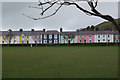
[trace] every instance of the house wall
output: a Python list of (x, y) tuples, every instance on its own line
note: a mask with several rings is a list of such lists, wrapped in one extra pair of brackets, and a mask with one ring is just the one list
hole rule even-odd
[[(59, 34), (44, 34), (42, 36), (42, 43), (44, 44), (55, 43), (59, 43)], [(56, 35), (56, 37), (54, 36)]]
[[(109, 39), (109, 42), (114, 42), (114, 35), (113, 34), (98, 34), (96, 35), (95, 36), (95, 43), (99, 43), (99, 42), (103, 43), (108, 42)], [(107, 36), (109, 35), (109, 37)], [(99, 36), (100, 36), (100, 37), (99, 38)]]
[[(77, 35), (77, 43), (90, 43), (94, 43), (95, 39), (94, 41), (94, 34), (92, 34), (90, 38), (90, 35)], [(81, 37), (80, 38), (80, 36), (81, 36)], [(86, 37), (85, 38), (85, 36), (86, 36)], [(80, 41), (81, 39), (81, 42)], [(84, 41), (85, 40), (87, 41)], [(91, 42), (90, 41), (91, 39)]]
[[(62, 35), (60, 35), (60, 43), (68, 43), (68, 39), (64, 39), (64, 36)], [(74, 39), (69, 42), (71, 43), (77, 43), (77, 36), (76, 34)]]
[[(42, 35), (37, 35), (39, 36), (29, 36), (29, 39), (28, 40), (30, 44), (35, 44), (35, 40), (37, 44), (38, 42), (39, 44), (42, 43)], [(40, 40), (40, 41), (39, 42), (39, 40)]]
[(114, 34), (114, 42), (119, 42), (119, 34)]

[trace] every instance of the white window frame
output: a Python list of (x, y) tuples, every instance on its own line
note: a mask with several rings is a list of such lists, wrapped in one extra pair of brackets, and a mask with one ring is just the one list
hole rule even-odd
[(101, 42), (99, 39), (98, 42)]
[(57, 34), (54, 34), (54, 38), (57, 38)]
[(80, 40), (80, 43), (82, 43), (82, 40)]
[(24, 42), (26, 41), (22, 40), (22, 44), (26, 43)]
[(44, 40), (44, 43), (47, 43), (47, 40)]
[(98, 35), (98, 38), (100, 38), (100, 35)]
[(84, 38), (86, 38), (86, 34), (85, 33)]
[(82, 37), (80, 34), (80, 39)]
[(58, 40), (54, 40), (54, 43), (58, 43)]
[(90, 38), (89, 43), (92, 43), (92, 40)]
[(2, 44), (4, 44), (4, 41), (2, 41)]
[(105, 39), (102, 40), (105, 41)]
[(105, 38), (105, 35), (103, 35), (103, 38)]
[(50, 38), (49, 43), (52, 43), (52, 40)]
[(119, 38), (119, 35), (115, 35), (116, 38)]
[(91, 34), (89, 34), (89, 38), (91, 38)]
[(48, 38), (47, 37), (47, 35), (44, 35), (44, 39)]
[(26, 39), (30, 38), (28, 37), (30, 36), (26, 36)]
[(25, 39), (25, 36), (22, 36), (22, 39)]
[(49, 38), (50, 39), (52, 39), (52, 35), (50, 33)]

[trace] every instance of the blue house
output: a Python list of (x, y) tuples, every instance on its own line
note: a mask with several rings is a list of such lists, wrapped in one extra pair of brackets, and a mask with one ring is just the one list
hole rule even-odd
[(42, 43), (45, 44), (54, 44), (52, 43), (56, 44), (59, 43), (59, 32), (56, 30), (49, 30), (45, 32), (43, 32), (42, 37)]

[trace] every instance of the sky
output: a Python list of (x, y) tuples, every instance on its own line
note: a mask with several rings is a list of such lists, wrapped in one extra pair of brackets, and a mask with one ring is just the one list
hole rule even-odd
[[(25, 14), (34, 17), (39, 18), (40, 16), (40, 10), (38, 9), (29, 8), (28, 6), (37, 6), (38, 3), (36, 2), (13, 2), (8, 2), (11, 0), (7, 0), (3, 2), (2, 3), (2, 28), (0, 28), (2, 30), (6, 30), (10, 29), (15, 30), (19, 30), (21, 27), (24, 30), (29, 30), (33, 29), (38, 30), (42, 30), (44, 28), (48, 30), (60, 30), (58, 29), (62, 27), (64, 31), (70, 30), (74, 30), (87, 27), (87, 26), (96, 25), (104, 21), (106, 21), (102, 19), (94, 16), (91, 16), (87, 15), (76, 8), (74, 7), (76, 6), (65, 6), (61, 8), (58, 12), (58, 13), (51, 17), (44, 19), (36, 21), (29, 18), (21, 14)], [(100, 12), (104, 14), (108, 14), (114, 17), (114, 18), (118, 18), (118, 4), (117, 0), (115, 1), (117, 2), (111, 2), (114, 0), (112, 0), (108, 2), (100, 2), (97, 7), (97, 8)], [(85, 3), (80, 3), (81, 6), (89, 10), (89, 8), (87, 4)], [(56, 8), (52, 7), (54, 8), (47, 12), (46, 11), (46, 15), (50, 14)]]

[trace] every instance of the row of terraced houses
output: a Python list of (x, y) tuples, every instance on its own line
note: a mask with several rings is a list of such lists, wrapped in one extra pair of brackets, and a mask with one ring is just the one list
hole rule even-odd
[(61, 29), (59, 33), (57, 30), (48, 30), (46, 32), (44, 28), (44, 30), (38, 31), (10, 31), (12, 30), (5, 31), (1, 31), (0, 36), (0, 44), (52, 44), (67, 43), (107, 43), (105, 42), (110, 43), (115, 43), (119, 42), (119, 37), (120, 39), (118, 32), (119, 31), (62, 31)]

